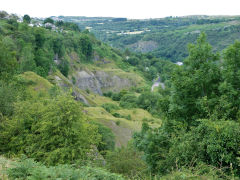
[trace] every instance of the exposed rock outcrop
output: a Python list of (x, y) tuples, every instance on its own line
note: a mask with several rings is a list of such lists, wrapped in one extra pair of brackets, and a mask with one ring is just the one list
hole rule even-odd
[(82, 70), (82, 71), (77, 72), (74, 76), (76, 80), (76, 81), (75, 85), (79, 88), (84, 90), (88, 90), (87, 89), (92, 91), (95, 93), (102, 95), (103, 92), (108, 91), (120, 91), (121, 89), (128, 88), (135, 85), (135, 82), (132, 82), (130, 79), (126, 78), (122, 78), (116, 75), (102, 71), (96, 71), (94, 72)]
[(158, 46), (157, 42), (153, 41), (139, 41), (129, 46), (130, 49), (136, 52), (140, 52), (145, 53), (150, 52), (158, 48)]

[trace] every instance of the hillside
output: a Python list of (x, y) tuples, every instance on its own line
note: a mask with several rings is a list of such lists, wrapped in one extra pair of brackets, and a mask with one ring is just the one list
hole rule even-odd
[[(1, 38), (2, 48), (6, 48), (9, 52), (14, 52), (12, 61), (17, 60), (17, 65), (12, 67), (17, 76), (22, 79), (21, 81), (25, 82), (26, 93), (34, 99), (40, 97), (51, 97), (47, 94), (57, 88), (63, 92), (71, 92), (72, 96), (86, 106), (83, 110), (88, 117), (94, 122), (98, 122), (110, 128), (113, 132), (116, 138), (116, 146), (126, 145), (131, 138), (134, 131), (140, 131), (142, 122), (151, 120), (155, 127), (161, 124), (160, 118), (154, 118), (150, 113), (143, 109), (134, 106), (133, 109), (120, 106), (119, 100), (115, 101), (108, 97), (103, 96), (104, 93), (118, 93), (122, 90), (133, 94), (137, 89), (146, 88), (150, 89), (151, 84), (143, 75), (141, 71), (136, 71), (136, 69), (125, 61), (125, 55), (122, 53), (95, 39), (93, 35), (86, 32), (80, 32), (72, 23), (57, 25), (52, 24), (52, 29), (47, 26), (38, 27), (39, 21), (33, 20), (34, 28), (29, 24), (22, 22), (18, 23), (16, 17), (8, 16), (0, 20)], [(107, 112), (103, 107), (106, 104), (113, 104), (117, 107), (116, 111)], [(117, 115), (113, 116), (115, 112)]]
[[(219, 53), (209, 44), (205, 32), (199, 35), (196, 42), (189, 45), (188, 55), (182, 64), (161, 59), (150, 53), (134, 53), (127, 50), (121, 51), (97, 39), (93, 33), (80, 29), (75, 23), (48, 18), (44, 19), (32, 18), (28, 15), (21, 17), (0, 11), (0, 178), (4, 179), (105, 179), (110, 180), (133, 179), (228, 179), (240, 179), (240, 125), (239, 121), (240, 107), (240, 42), (237, 41)], [(175, 31), (183, 35), (188, 27), (194, 31), (193, 36), (200, 33), (194, 27), (207, 29), (211, 26), (224, 25), (238, 21), (238, 17), (216, 17), (195, 16), (180, 18), (169, 18), (153, 20), (154, 28), (157, 23), (170, 23), (174, 33), (169, 35), (177, 39), (171, 44), (177, 49), (184, 49), (178, 43), (182, 36), (175, 37)], [(89, 23), (103, 21), (125, 25), (129, 20), (122, 18), (89, 18), (81, 17), (81, 20)], [(146, 50), (145, 44), (143, 40), (139, 44), (141, 50)], [(145, 34), (137, 31), (133, 33), (121, 33), (121, 35)], [(225, 37), (220, 30), (214, 37)], [(154, 48), (157, 44), (151, 41), (146, 44)], [(113, 29), (117, 27), (111, 25)]]
[(187, 45), (190, 43), (194, 43), (201, 32), (205, 32), (208, 36), (208, 40), (213, 47), (214, 51), (221, 51), (236, 40), (239, 40), (240, 34), (239, 30), (240, 26), (240, 18), (237, 16), (196, 16), (174, 17), (169, 17), (158, 19), (135, 20), (123, 18), (105, 18), (67, 17), (61, 16), (56, 18), (71, 22), (74, 22), (78, 24), (81, 29), (87, 29), (95, 34), (97, 38), (113, 46), (121, 49), (125, 49), (127, 48), (133, 51), (145, 53), (150, 52), (155, 56), (170, 60), (173, 62), (181, 61), (188, 56)]

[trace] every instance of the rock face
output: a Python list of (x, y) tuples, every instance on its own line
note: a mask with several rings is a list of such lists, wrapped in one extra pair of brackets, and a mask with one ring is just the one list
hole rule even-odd
[(75, 77), (76, 81), (75, 85), (79, 88), (84, 90), (88, 90), (87, 89), (92, 91), (98, 94), (101, 94), (102, 96), (101, 86), (99, 82), (99, 80), (98, 82), (95, 76), (92, 72), (80, 71), (76, 73)]
[(138, 41), (138, 42), (133, 44), (129, 46), (130, 49), (136, 52), (140, 52), (145, 53), (150, 52), (156, 49), (157, 49), (158, 45), (156, 42), (152, 41)]
[(92, 91), (95, 93), (102, 95), (103, 92), (108, 91), (120, 91), (121, 89), (128, 88), (135, 85), (135, 83), (130, 80), (126, 78), (122, 78), (116, 75), (102, 71), (98, 71), (92, 72), (83, 70), (78, 72), (74, 75), (76, 81), (75, 85), (79, 88), (84, 90), (88, 90), (87, 89)]
[(66, 78), (63, 79), (56, 75), (57, 76), (54, 76), (55, 83), (64, 90), (67, 88), (68, 90), (68, 88), (72, 88), (72, 96), (76, 99), (74, 100), (80, 101), (88, 105), (89, 105), (89, 103), (85, 97), (73, 87), (70, 81)]

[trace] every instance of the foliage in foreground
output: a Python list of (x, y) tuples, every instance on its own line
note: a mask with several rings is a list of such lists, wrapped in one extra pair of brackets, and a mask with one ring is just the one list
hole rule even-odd
[(195, 167), (201, 164), (207, 164), (207, 165), (221, 170), (222, 174), (219, 174), (219, 178), (224, 177), (221, 175), (231, 174), (238, 175), (240, 171), (239, 166), (239, 160), (240, 129), (240, 125), (233, 121), (221, 121), (213, 122), (209, 120), (200, 120), (200, 125), (196, 128), (192, 128), (189, 132), (181, 131), (174, 135), (167, 132), (164, 127), (157, 129), (152, 129), (148, 126), (144, 124), (142, 131), (134, 134), (134, 141), (137, 148), (144, 152), (144, 157), (151, 171), (161, 175), (170, 173), (174, 169), (180, 169), (184, 167)]
[(142, 154), (132, 147), (132, 145), (128, 145), (127, 147), (122, 147), (113, 151), (109, 151), (106, 156), (107, 166), (107, 168), (110, 172), (122, 174), (127, 177), (135, 179), (142, 179), (145, 175), (147, 173), (146, 169), (147, 169), (146, 163), (142, 160)]
[(239, 98), (239, 83), (240, 41), (226, 49), (222, 62), (219, 61), (219, 54), (212, 52), (211, 46), (207, 43), (205, 34), (201, 34), (196, 44), (189, 46), (190, 56), (184, 61), (184, 65), (176, 69), (173, 74), (168, 91), (162, 91), (158, 103), (164, 119), (164, 124), (162, 127), (153, 129), (144, 124), (141, 132), (135, 133), (134, 138), (135, 145), (139, 150), (144, 152), (144, 158), (152, 172), (163, 175), (170, 173), (173, 169), (177, 170), (187, 167), (195, 167), (202, 163), (220, 170), (224, 173), (217, 178), (223, 178), (225, 174), (239, 177), (240, 171), (239, 165), (240, 149)]
[(110, 173), (105, 170), (99, 168), (95, 168), (87, 166), (85, 166), (77, 168), (70, 165), (66, 165), (50, 166), (48, 167), (38, 162), (36, 162), (32, 159), (22, 159), (18, 161), (13, 163), (11, 168), (7, 169), (6, 172), (7, 175), (10, 180), (18, 179), (21, 180), (45, 179), (50, 179), (54, 180), (57, 179), (61, 179), (80, 180), (78, 179), (87, 180), (122, 180), (124, 179), (121, 175), (113, 174), (115, 173)]
[(0, 152), (18, 155), (24, 154), (39, 161), (41, 161), (49, 165), (69, 163), (74, 163), (76, 160), (88, 158), (87, 154), (93, 146), (98, 144), (100, 139), (95, 126), (88, 123), (82, 112), (82, 106), (72, 98), (64, 95), (65, 96), (59, 96), (52, 100), (24, 101), (16, 104), (15, 112), (12, 118), (3, 121), (0, 126), (1, 131), (0, 134), (0, 142), (5, 145), (0, 147)]

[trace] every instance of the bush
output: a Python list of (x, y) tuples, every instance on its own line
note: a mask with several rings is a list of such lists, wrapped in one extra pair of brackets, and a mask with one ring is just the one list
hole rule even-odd
[(136, 103), (138, 106), (139, 107), (149, 111), (150, 112), (159, 112), (158, 107), (159, 109), (158, 104), (158, 102), (160, 98), (160, 95), (156, 93), (148, 92), (144, 92), (146, 93), (142, 93), (138, 98)]
[(93, 168), (88, 166), (84, 166), (80, 168), (78, 168), (68, 165), (62, 165), (46, 167), (46, 166), (31, 159), (21, 159), (13, 164), (13, 168), (11, 168), (7, 169), (7, 174), (10, 180), (13, 179), (25, 180), (26, 179), (64, 179), (79, 180), (77, 179), (86, 180), (122, 180), (124, 179), (121, 175), (113, 174), (115, 173), (110, 173), (105, 170), (98, 168)]
[(112, 172), (122, 174), (126, 176), (138, 179), (146, 172), (146, 165), (142, 159), (141, 158), (141, 153), (133, 149), (133, 147), (129, 146), (127, 147), (123, 147), (112, 152), (108, 152), (106, 158), (107, 164), (107, 168)]
[(97, 147), (97, 148), (101, 153), (102, 154), (106, 154), (104, 153), (107, 153), (105, 152), (110, 150), (110, 151), (114, 150), (115, 146), (115, 136), (110, 128), (108, 128), (105, 126), (101, 124), (97, 123), (94, 122), (93, 124), (97, 125), (98, 129), (98, 132), (101, 136), (101, 140)]
[(133, 94), (129, 94), (131, 93), (127, 94), (126, 94), (122, 97), (121, 98), (120, 102), (120, 106), (124, 108), (136, 108), (137, 106), (137, 97)]
[(113, 111), (118, 110), (120, 109), (118, 105), (110, 103), (106, 103), (101, 106), (108, 112), (111, 113), (113, 113)]
[(170, 136), (165, 130), (164, 126), (158, 129), (152, 129), (147, 123), (143, 123), (141, 132), (137, 132), (133, 134), (134, 143), (135, 147), (139, 150), (143, 152), (144, 152), (144, 159), (146, 162), (148, 166), (149, 170), (150, 170), (155, 173), (158, 173), (163, 174), (167, 172), (169, 167), (168, 164), (168, 154), (171, 143), (170, 140)]
[(126, 90), (122, 90), (118, 93), (113, 93), (112, 95), (112, 99), (115, 101), (120, 101), (120, 100), (124, 95), (128, 93), (128, 91)]
[(20, 102), (16, 105), (15, 112), (12, 119), (4, 121), (0, 125), (0, 142), (4, 144), (4, 146), (0, 146), (0, 153), (17, 154), (15, 155), (25, 154), (29, 157), (34, 158), (39, 161), (45, 162), (46, 164), (51, 165), (67, 163), (74, 163), (76, 160), (88, 158), (87, 153), (92, 149), (92, 145), (98, 145), (99, 137), (96, 127), (89, 124), (81, 111), (82, 107), (79, 102), (74, 101), (72, 97), (64, 96), (59, 96), (52, 100), (40, 100), (37, 102), (32, 101)]
[(182, 167), (181, 169), (175, 170), (160, 178), (158, 179), (166, 180), (170, 180), (168, 179), (175, 180), (179, 180), (194, 179), (199, 180), (206, 179), (210, 179), (214, 180), (215, 179), (222, 180), (226, 180), (239, 179), (236, 177), (226, 176), (228, 175), (224, 174), (222, 170), (205, 164), (200, 164), (196, 167)]
[(178, 160), (178, 166), (193, 164), (193, 162), (203, 162), (222, 169), (226, 172), (230, 173), (231, 167), (234, 169), (234, 173), (239, 174), (240, 171), (238, 158), (240, 149), (239, 147), (240, 141), (240, 124), (232, 121), (220, 121), (214, 122), (210, 120), (201, 120), (199, 127), (193, 128), (190, 132), (182, 134), (179, 138), (173, 140), (173, 144), (170, 150), (171, 154), (168, 155), (172, 157), (172, 161)]
[(144, 157), (148, 165), (152, 171), (162, 174), (169, 172), (173, 169), (178, 169), (184, 167), (196, 167), (200, 162), (220, 169), (227, 174), (234, 174), (239, 175), (240, 170), (238, 156), (239, 158), (240, 130), (240, 124), (232, 121), (221, 121), (201, 120), (198, 127), (193, 127), (190, 131), (186, 132), (182, 130), (174, 135), (170, 135), (164, 126), (157, 129), (152, 129), (147, 125), (143, 123), (142, 131), (134, 134), (134, 142), (136, 147), (140, 150), (144, 152)]
[(118, 125), (119, 126), (121, 122), (122, 121), (117, 120), (119, 121), (116, 121), (116, 125)]
[(113, 92), (109, 91), (110, 92), (104, 92), (103, 95), (104, 96), (112, 98)]
[(121, 118), (122, 117), (118, 112), (117, 114), (116, 112), (112, 114), (113, 116), (117, 118)]
[(58, 68), (62, 74), (66, 77), (68, 76), (69, 70), (69, 62), (66, 60), (62, 60), (60, 64), (59, 63)]

